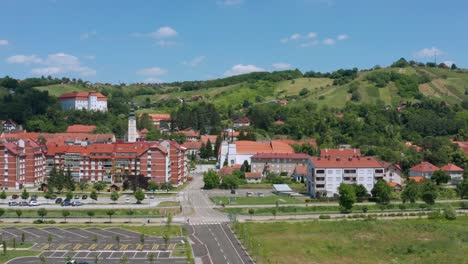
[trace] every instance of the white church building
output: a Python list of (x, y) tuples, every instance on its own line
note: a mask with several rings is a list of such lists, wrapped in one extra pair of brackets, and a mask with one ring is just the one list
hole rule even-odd
[(67, 93), (62, 95), (58, 98), (61, 104), (63, 110), (82, 110), (99, 111), (103, 111), (103, 112), (107, 111), (107, 98), (102, 94), (98, 92), (92, 91), (90, 92), (79, 92)]

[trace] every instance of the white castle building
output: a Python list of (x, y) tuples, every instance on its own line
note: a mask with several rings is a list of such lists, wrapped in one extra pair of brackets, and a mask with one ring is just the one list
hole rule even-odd
[(76, 92), (64, 94), (58, 98), (61, 103), (63, 110), (82, 110), (84, 109), (94, 111), (107, 111), (107, 98), (102, 94), (98, 92), (92, 91), (90, 92)]

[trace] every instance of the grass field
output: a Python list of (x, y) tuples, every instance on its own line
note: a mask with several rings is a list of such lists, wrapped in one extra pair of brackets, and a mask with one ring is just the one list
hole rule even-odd
[(85, 92), (93, 90), (90, 88), (80, 86), (76, 85), (66, 84), (55, 84), (57, 85), (53, 85), (37, 87), (35, 88), (41, 91), (48, 91), (50, 95), (52, 95), (58, 97), (63, 94), (65, 93), (78, 92)]
[(465, 263), (468, 258), (468, 217), (460, 217), (455, 221), (422, 219), (379, 221), (337, 221), (333, 222), (257, 223), (236, 224), (235, 229), (240, 237), (244, 237), (243, 242), (259, 263), (379, 263)]
[[(88, 218), (87, 212), (92, 211), (96, 214), (91, 218), (108, 218), (107, 212), (110, 209), (70, 209), (62, 208), (55, 210), (47, 210), (47, 214), (45, 218), (63, 218), (62, 213), (64, 209), (70, 212), (70, 216), (68, 218)], [(130, 215), (134, 218), (143, 217), (161, 217), (167, 213), (171, 213), (174, 214), (179, 212), (179, 208), (163, 208), (159, 209), (133, 209), (133, 215)], [(28, 209), (22, 210), (20, 209), (22, 212), (21, 218), (40, 218), (37, 213), (37, 210)], [(127, 213), (130, 210), (124, 209), (113, 209), (114, 213), (115, 212), (112, 218), (128, 218), (129, 216)], [(3, 218), (18, 218), (17, 214), (15, 209), (7, 209), (2, 217)]]
[(0, 253), (0, 264), (6, 263), (8, 261), (18, 257), (33, 256), (39, 255), (42, 252), (38, 251), (22, 250), (8, 250), (6, 254)]
[(266, 196), (262, 197), (212, 197), (211, 199), (214, 203), (219, 204), (223, 203), (226, 205), (259, 205), (274, 204), (277, 202), (280, 204), (293, 204), (304, 203), (304, 200), (289, 197), (279, 196)]

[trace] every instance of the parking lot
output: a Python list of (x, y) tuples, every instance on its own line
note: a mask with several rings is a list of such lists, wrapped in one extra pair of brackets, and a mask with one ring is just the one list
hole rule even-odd
[[(144, 235), (144, 243), (141, 243), (141, 234), (139, 233), (119, 228), (61, 228), (49, 227), (45, 228), (25, 227), (23, 228), (11, 227), (0, 228), (1, 236), (4, 241), (13, 241), (13, 237), (19, 243), (24, 233), (25, 241), (35, 243), (30, 250), (38, 250), (43, 252), (42, 255), (47, 261), (47, 263), (64, 263), (66, 258), (69, 257), (78, 261), (85, 261), (89, 263), (95, 263), (96, 259), (101, 263), (122, 263), (122, 259), (128, 259), (128, 263), (150, 263), (151, 258), (160, 263), (186, 263), (186, 258), (176, 253), (184, 248), (184, 242), (182, 237), (175, 237), (170, 239), (167, 246), (162, 238), (148, 235)], [(25, 257), (14, 260), (8, 263), (40, 263), (39, 257)]]

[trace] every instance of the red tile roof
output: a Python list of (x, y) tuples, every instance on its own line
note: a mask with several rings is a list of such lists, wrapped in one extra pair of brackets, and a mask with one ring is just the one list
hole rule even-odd
[(197, 149), (197, 150), (201, 148), (201, 142), (195, 141), (190, 141), (190, 140), (185, 142), (181, 145), (185, 148), (188, 149)]
[(68, 127), (66, 132), (69, 133), (92, 133), (96, 128), (96, 126), (92, 125), (80, 125), (76, 124), (78, 125), (72, 125)]
[(360, 149), (332, 149), (324, 148), (326, 149), (321, 149), (320, 154), (321, 157), (357, 157), (361, 156), (361, 152)]
[(202, 142), (206, 145), (209, 139), (211, 143), (211, 144), (215, 144), (217, 137), (216, 135), (203, 135), (199, 138), (201, 138), (201, 142)]
[(423, 182), (425, 179), (425, 177), (423, 176), (410, 176), (409, 175), (408, 180), (415, 180), (413, 181), (420, 183), (418, 182)]
[(262, 177), (261, 173), (247, 172), (245, 174), (245, 178), (248, 179), (255, 179), (262, 178)]
[(240, 169), (242, 165), (238, 164), (236, 164), (232, 166), (225, 166), (218, 171), (218, 175), (232, 175), (233, 171), (236, 170), (240, 170)]
[(148, 114), (150, 118), (151, 118), (153, 122), (168, 121), (172, 120), (171, 119), (171, 115), (169, 114)]
[(251, 120), (247, 117), (242, 117), (244, 118), (239, 118), (233, 121), (233, 123), (246, 124), (251, 122)]
[(307, 173), (307, 167), (304, 165), (298, 165), (295, 167), (294, 174), (297, 175), (306, 175)]
[(468, 154), (468, 141), (458, 141), (454, 142), (457, 143), (460, 148), (461, 149), (466, 153), (464, 154)]
[(439, 170), (440, 169), (436, 166), (426, 161), (423, 162), (410, 168), (410, 171), (421, 172), (434, 172)]
[(306, 154), (302, 153), (258, 153), (251, 157), (251, 159), (306, 159), (310, 158), (310, 156)]
[(276, 121), (272, 124), (279, 125), (284, 125), (285, 123), (285, 122), (281, 120), (278, 120)]
[(98, 92), (92, 91), (90, 92), (75, 92), (63, 94), (57, 99), (62, 100), (88, 100), (89, 96), (94, 95), (96, 95), (98, 100), (100, 100), (104, 101), (108, 99), (102, 94)]
[(397, 164), (395, 164), (388, 162), (384, 161), (380, 161), (380, 165), (381, 164), (383, 168), (387, 168), (391, 166), (395, 166), (398, 170), (402, 171), (401, 167)]
[(462, 172), (465, 170), (461, 168), (455, 165), (455, 164), (450, 163), (446, 165), (445, 165), (439, 169), (445, 172)]
[(235, 142), (236, 146), (236, 150), (237, 154), (247, 154), (268, 153), (295, 153), (290, 145), (283, 142), (274, 141), (266, 142), (246, 141), (240, 140)]
[(192, 130), (182, 130), (184, 131), (180, 131), (176, 133), (183, 134), (188, 137), (200, 137), (200, 135), (198, 131)]
[(298, 140), (288, 139), (276, 139), (273, 141), (279, 142), (281, 142), (285, 143), (289, 145), (301, 145), (305, 143), (308, 143), (314, 146), (315, 147), (317, 147), (317, 143), (316, 139), (309, 138), (305, 138), (305, 139)]
[(319, 168), (382, 168), (382, 165), (373, 157), (348, 158), (331, 158), (311, 157), (312, 161), (314, 165), (314, 167)]

